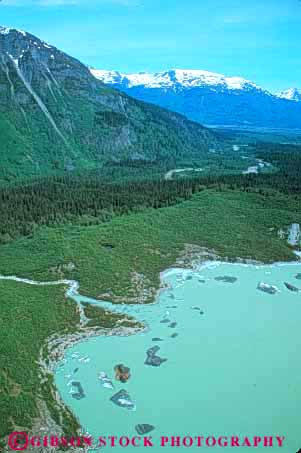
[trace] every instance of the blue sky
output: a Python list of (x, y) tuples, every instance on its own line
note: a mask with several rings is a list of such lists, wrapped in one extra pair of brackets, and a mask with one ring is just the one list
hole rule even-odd
[(85, 63), (100, 69), (115, 69), (125, 72), (148, 71), (158, 71), (172, 68), (201, 69), (232, 75), (237, 75), (250, 79), (271, 91), (291, 87), (301, 87), (301, 0), (295, 0), (39, 0), (3, 0), (0, 4), (0, 21), (2, 25), (23, 29), (36, 35), (79, 59)]

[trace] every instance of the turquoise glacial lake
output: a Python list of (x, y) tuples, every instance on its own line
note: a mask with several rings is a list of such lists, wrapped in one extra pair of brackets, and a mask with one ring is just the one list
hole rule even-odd
[[(277, 450), (286, 453), (296, 453), (301, 446), (301, 356), (301, 294), (288, 289), (283, 282), (301, 288), (301, 281), (295, 277), (301, 270), (301, 264), (278, 264), (261, 266), (220, 263), (211, 263), (192, 270), (173, 269), (164, 273), (163, 279), (170, 287), (161, 292), (156, 304), (127, 306), (98, 302), (79, 296), (75, 297), (113, 310), (133, 315), (146, 324), (146, 330), (135, 335), (95, 337), (74, 346), (66, 351), (65, 362), (58, 367), (56, 374), (56, 384), (63, 399), (78, 417), (83, 427), (95, 438), (112, 435), (134, 437), (137, 433), (134, 427), (139, 424), (151, 424), (156, 428), (150, 433), (156, 446), (149, 450), (153, 452), (199, 450), (198, 446), (174, 448), (169, 445), (160, 448), (159, 436), (215, 436), (244, 436), (285, 436), (281, 449), (274, 438), (274, 447), (264, 448), (261, 443), (256, 450)], [(122, 389), (126, 390), (137, 407), (135, 412), (114, 404), (109, 398)], [(169, 359), (158, 367), (145, 365), (146, 351), (156, 345), (161, 346), (156, 355)], [(124, 384), (115, 380), (114, 365), (122, 363), (131, 368), (131, 379)], [(72, 395), (70, 380), (80, 381), (86, 397), (76, 401)], [(98, 378), (99, 372), (105, 372), (113, 381), (115, 389), (104, 388)], [(256, 288), (259, 282), (277, 286), (279, 290), (276, 294), (268, 294)], [(112, 451), (145, 451), (145, 448), (117, 447)], [(215, 279), (224, 276), (237, 277), (236, 281), (231, 283)], [(234, 451), (251, 450), (245, 447), (235, 447)], [(163, 340), (158, 343), (151, 340), (156, 337)]]

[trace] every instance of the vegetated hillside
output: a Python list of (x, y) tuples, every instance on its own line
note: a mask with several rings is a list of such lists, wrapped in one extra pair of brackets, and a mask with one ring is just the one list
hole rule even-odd
[(133, 99), (124, 94), (107, 87), (93, 77), (85, 65), (28, 33), (1, 27), (0, 32), (0, 115), (1, 155), (0, 182), (8, 182), (20, 178), (98, 167), (106, 160), (117, 161), (124, 158), (152, 160), (170, 157), (178, 159), (189, 156), (200, 156), (207, 153), (209, 147), (217, 145), (220, 139), (212, 132), (198, 124), (188, 121), (185, 117)]

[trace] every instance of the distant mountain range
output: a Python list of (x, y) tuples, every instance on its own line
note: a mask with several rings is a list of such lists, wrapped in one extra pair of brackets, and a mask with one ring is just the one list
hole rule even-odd
[(153, 103), (185, 115), (190, 119), (206, 125), (241, 126), (269, 127), (274, 128), (301, 128), (301, 104), (291, 101), (301, 101), (301, 93), (296, 89), (288, 90), (278, 94), (273, 94), (250, 81), (239, 77), (227, 77), (221, 74), (198, 70), (172, 70), (155, 73), (144, 72), (131, 74), (126, 74), (115, 71), (110, 71), (90, 69), (92, 74), (98, 79), (110, 86), (120, 90), (140, 100)]
[(98, 167), (108, 161), (119, 161), (125, 159), (155, 160), (172, 158), (181, 159), (191, 156), (199, 157), (208, 152), (209, 148), (220, 143), (220, 139), (210, 130), (188, 120), (183, 116), (137, 100), (106, 86), (94, 77), (85, 65), (34, 36), (23, 31), (0, 27), (0, 149), (1, 155), (0, 182), (81, 169)]

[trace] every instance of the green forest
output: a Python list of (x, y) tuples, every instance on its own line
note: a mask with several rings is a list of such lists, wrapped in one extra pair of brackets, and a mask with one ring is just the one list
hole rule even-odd
[[(256, 191), (262, 195), (269, 194), (274, 190), (297, 196), (301, 189), (301, 145), (293, 145), (265, 144), (261, 143), (256, 146), (255, 157), (271, 164), (272, 171), (258, 174), (239, 174), (209, 175), (189, 177), (181, 177), (167, 182), (161, 177), (151, 178), (142, 176), (145, 169), (143, 163), (133, 162), (132, 166), (140, 172), (141, 180), (117, 181), (112, 178), (111, 182), (104, 183), (100, 175), (94, 172), (85, 172), (73, 175), (42, 178), (12, 187), (11, 186), (0, 188), (0, 213), (1, 217), (0, 232), (0, 243), (5, 244), (21, 236), (31, 235), (40, 226), (46, 226), (77, 223), (81, 225), (89, 225), (98, 224), (109, 221), (114, 217), (140, 211), (149, 208), (155, 209), (171, 206), (188, 199), (194, 194), (207, 189), (215, 189), (220, 191), (237, 190), (245, 192)], [(159, 175), (160, 162), (155, 169)], [(130, 163), (126, 160), (125, 167), (129, 168)]]

